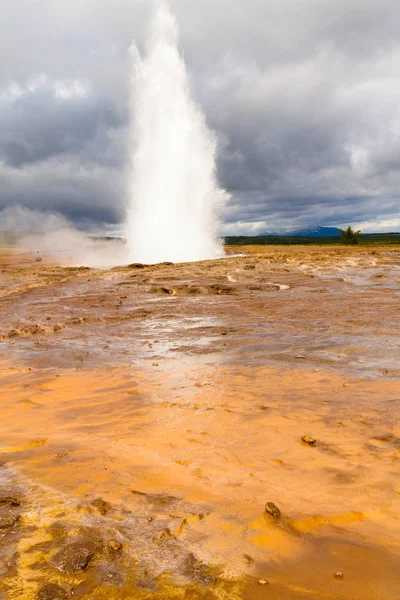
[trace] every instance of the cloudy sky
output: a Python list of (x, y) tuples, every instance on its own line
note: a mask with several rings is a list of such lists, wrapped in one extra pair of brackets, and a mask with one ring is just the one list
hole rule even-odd
[[(219, 180), (233, 196), (224, 213), (224, 234), (247, 234), (312, 225), (357, 225), (368, 231), (400, 231), (400, 1), (391, 0), (169, 0), (181, 28), (181, 45), (188, 67), (193, 94), (219, 139)], [(129, 117), (129, 63), (126, 52), (133, 38), (141, 49), (153, 4), (151, 0), (1, 0), (0, 39), (0, 230), (15, 222), (15, 215), (32, 217), (32, 210), (63, 215), (81, 228), (117, 232), (124, 215)]]

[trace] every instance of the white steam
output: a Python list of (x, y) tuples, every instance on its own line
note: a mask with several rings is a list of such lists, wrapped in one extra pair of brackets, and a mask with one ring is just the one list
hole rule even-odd
[(33, 210), (16, 205), (3, 209), (0, 213), (0, 243), (15, 244), (15, 256), (20, 255), (27, 262), (36, 258), (40, 258), (45, 262), (54, 262), (66, 266), (85, 266), (101, 268), (113, 267), (126, 261), (126, 247), (122, 240), (107, 240), (100, 236), (90, 235), (77, 230), (63, 215)]

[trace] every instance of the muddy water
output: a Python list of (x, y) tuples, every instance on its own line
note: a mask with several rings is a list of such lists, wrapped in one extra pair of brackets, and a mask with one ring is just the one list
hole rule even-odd
[[(0, 516), (17, 513), (15, 523), (0, 530), (0, 549), (3, 559), (0, 593), (5, 598), (59, 597), (42, 588), (49, 582), (61, 586), (67, 598), (337, 598), (397, 598), (400, 594), (400, 470), (398, 293), (400, 259), (396, 252), (268, 249), (264, 254), (189, 265), (134, 266), (106, 271), (66, 268), (51, 263), (20, 265), (10, 260), (2, 271), (0, 392), (2, 409), (0, 429), (1, 457)], [(72, 543), (84, 545), (88, 563), (71, 572), (56, 555)], [(272, 501), (282, 513), (278, 519), (265, 514), (265, 504)], [(306, 434), (316, 441), (310, 446), (301, 440)], [(7, 501), (12, 495), (20, 497), (18, 506)]]

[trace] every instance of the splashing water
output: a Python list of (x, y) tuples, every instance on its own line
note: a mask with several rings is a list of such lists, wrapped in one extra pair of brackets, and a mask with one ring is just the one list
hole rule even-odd
[(126, 232), (130, 262), (155, 263), (165, 261), (186, 262), (223, 257), (223, 248), (218, 236), (220, 210), (228, 197), (226, 192), (218, 187), (216, 176), (216, 138), (207, 128), (204, 116), (191, 97), (185, 64), (178, 49), (178, 28), (176, 19), (163, 1), (157, 9), (151, 26), (146, 56), (142, 60), (135, 46), (131, 46), (134, 68), (132, 88), (132, 115), (134, 135), (132, 153), (132, 170), (129, 188), (129, 206), (127, 215)]

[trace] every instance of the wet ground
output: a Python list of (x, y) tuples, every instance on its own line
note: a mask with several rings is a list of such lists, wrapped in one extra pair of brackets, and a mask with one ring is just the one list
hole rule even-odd
[(52, 600), (57, 598), (108, 599), (142, 598), (233, 599), (392, 599), (400, 597), (400, 337), (400, 253), (389, 248), (267, 247), (237, 250), (224, 260), (184, 265), (133, 266), (102, 270), (57, 265), (50, 254), (38, 262), (15, 251), (3, 252), (0, 279), (0, 395), (2, 408), (0, 430), (0, 598)]

